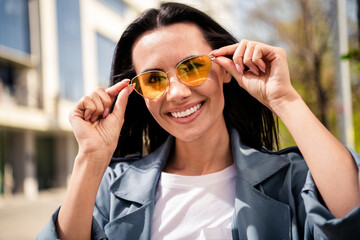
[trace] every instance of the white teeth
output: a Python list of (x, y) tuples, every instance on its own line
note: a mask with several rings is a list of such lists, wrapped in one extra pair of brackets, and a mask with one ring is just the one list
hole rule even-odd
[(192, 114), (198, 110), (200, 109), (201, 105), (202, 104), (199, 104), (195, 106), (190, 108), (191, 109), (184, 110), (186, 111), (176, 112), (172, 112), (171, 115), (176, 118), (185, 117), (186, 117)]

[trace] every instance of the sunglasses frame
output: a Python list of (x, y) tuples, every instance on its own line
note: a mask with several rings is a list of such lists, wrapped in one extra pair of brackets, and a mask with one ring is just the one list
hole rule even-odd
[[(195, 87), (201, 86), (208, 78), (212, 65), (212, 61), (216, 58), (210, 55), (195, 55), (197, 56), (192, 56), (185, 59), (181, 61), (176, 65), (175, 70), (176, 75), (179, 80), (183, 83), (188, 86)], [(178, 75), (176, 72), (177, 68), (183, 63), (187, 61), (198, 57), (207, 57), (210, 59), (210, 63), (209, 72), (206, 78), (201, 84), (197, 85), (191, 85), (183, 81), (182, 80)], [(144, 74), (151, 72), (157, 72), (164, 73), (164, 76), (165, 74), (167, 80), (166, 83), (166, 87), (162, 94), (155, 98), (150, 98), (146, 97), (140, 93), (134, 88), (137, 94), (141, 95), (143, 97), (151, 100), (155, 100), (159, 98), (164, 95), (165, 92), (167, 92), (169, 85), (170, 79), (169, 81), (168, 73), (172, 72), (174, 71), (163, 72), (165, 71), (157, 70), (152, 70), (144, 72), (143, 72), (137, 75), (130, 80), (129, 85), (129, 86), (133, 86), (132, 83), (134, 79)]]

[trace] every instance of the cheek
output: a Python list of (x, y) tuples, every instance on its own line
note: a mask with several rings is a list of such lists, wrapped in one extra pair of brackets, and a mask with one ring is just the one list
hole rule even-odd
[(226, 83), (222, 82), (225, 80), (223, 75), (218, 71), (215, 71), (210, 73), (208, 81), (209, 80), (210, 80), (209, 83), (211, 83), (207, 89), (205, 94), (209, 96), (212, 100), (212, 105), (215, 106), (217, 107), (215, 108), (223, 108), (224, 104), (224, 100), (223, 85)]
[(145, 103), (149, 111), (156, 120), (158, 119), (160, 115), (161, 103), (160, 99), (153, 100), (145, 99), (144, 98), (145, 102)]
[(208, 92), (208, 94), (214, 95), (223, 95), (223, 91), (224, 77), (219, 71), (211, 71), (209, 76), (208, 79), (210, 84), (207, 90)]

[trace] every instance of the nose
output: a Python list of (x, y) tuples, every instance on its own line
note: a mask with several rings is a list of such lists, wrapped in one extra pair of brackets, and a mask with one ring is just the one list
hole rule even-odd
[(169, 87), (168, 91), (166, 95), (167, 101), (174, 102), (180, 102), (185, 99), (191, 95), (191, 91), (190, 87), (185, 84), (179, 79), (175, 73), (171, 72), (172, 73), (166, 73), (168, 74), (169, 82)]

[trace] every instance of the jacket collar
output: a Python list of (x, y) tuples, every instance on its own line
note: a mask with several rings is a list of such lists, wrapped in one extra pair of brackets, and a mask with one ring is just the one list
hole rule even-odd
[(239, 177), (245, 180), (253, 186), (261, 182), (266, 179), (272, 175), (280, 169), (289, 164), (289, 160), (287, 158), (283, 157), (275, 152), (266, 151), (267, 150), (263, 149), (264, 151), (259, 151), (250, 147), (249, 147), (242, 143), (241, 138), (239, 134), (235, 128), (230, 129), (232, 151), (237, 171)]
[[(170, 136), (165, 143), (155, 151), (141, 159), (135, 161), (117, 178), (114, 181), (110, 186), (110, 190), (115, 195), (126, 200), (144, 204), (150, 201), (154, 200), (156, 187), (162, 170), (164, 167), (168, 158), (174, 141), (174, 137)], [(282, 157), (277, 154), (272, 154), (271, 152), (259, 151), (249, 147), (243, 144), (239, 135), (239, 134), (235, 128), (230, 128), (231, 142), (232, 151), (237, 171), (239, 177), (243, 179), (253, 186), (261, 182), (289, 163), (287, 159)]]
[(130, 201), (139, 203), (144, 204), (154, 199), (155, 195), (156, 186), (162, 170), (169, 156), (173, 142), (173, 137), (169, 136), (167, 140), (156, 150), (150, 154), (131, 163), (125, 171), (122, 174), (121, 172), (119, 177), (115, 178), (114, 182), (110, 186), (110, 191), (116, 196), (124, 199)]

